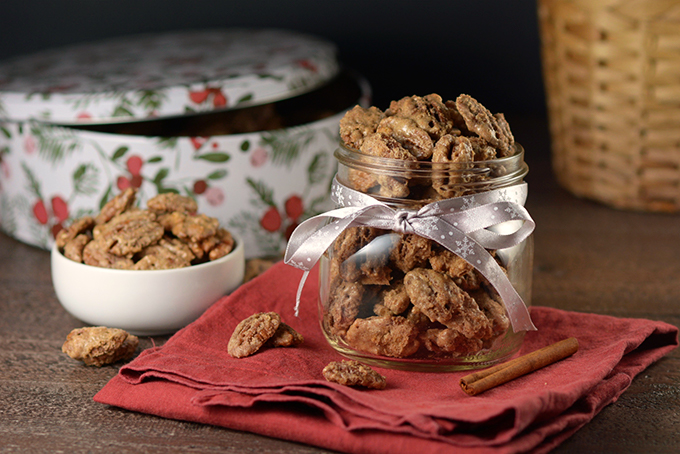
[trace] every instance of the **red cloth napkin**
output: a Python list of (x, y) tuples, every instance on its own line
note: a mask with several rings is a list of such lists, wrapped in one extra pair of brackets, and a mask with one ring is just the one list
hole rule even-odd
[[(281, 263), (214, 304), (202, 317), (170, 338), (165, 345), (143, 351), (93, 398), (98, 402), (163, 417), (216, 425), (304, 443), (347, 453), (483, 453), (548, 452), (594, 417), (605, 406), (615, 401), (629, 386), (634, 376), (678, 345), (678, 328), (667, 323), (569, 312), (543, 307), (532, 307), (532, 318), (539, 331), (527, 333), (521, 355), (571, 336), (578, 338), (581, 350), (569, 358), (477, 396), (467, 396), (460, 388), (459, 379), (468, 372), (446, 373), (411, 372), (374, 368), (388, 378), (386, 390), (357, 389), (326, 382), (321, 373), (326, 363), (343, 358), (328, 346), (320, 330), (316, 306), (317, 276), (315, 272), (308, 278), (298, 318), (292, 312), (301, 271)], [(293, 348), (265, 349), (248, 358), (234, 359), (227, 354), (227, 343), (237, 323), (254, 313), (273, 310), (305, 337), (305, 343)]]

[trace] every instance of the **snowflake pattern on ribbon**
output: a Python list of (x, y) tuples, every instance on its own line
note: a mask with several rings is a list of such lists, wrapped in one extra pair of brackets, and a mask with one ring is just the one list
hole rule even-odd
[(469, 196), (463, 197), (463, 205), (460, 210), (467, 210), (479, 206), (475, 199), (475, 198), (474, 194), (473, 196)]
[(513, 207), (509, 207), (503, 210), (509, 214), (513, 220), (520, 217), (520, 213)]
[(457, 248), (454, 252), (462, 258), (465, 259), (469, 256), (475, 254), (474, 249), (474, 243), (466, 237), (461, 241), (455, 241)]

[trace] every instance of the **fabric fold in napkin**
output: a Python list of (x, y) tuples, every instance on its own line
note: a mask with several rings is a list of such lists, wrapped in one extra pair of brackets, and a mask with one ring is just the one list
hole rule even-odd
[[(525, 354), (568, 337), (577, 337), (581, 349), (569, 358), (474, 397), (466, 395), (459, 386), (460, 378), (468, 372), (432, 373), (399, 371), (374, 367), (388, 379), (384, 390), (369, 390), (347, 387), (327, 382), (320, 373), (327, 363), (343, 359), (325, 341), (319, 326), (317, 303), (317, 273), (314, 269), (303, 292), (299, 318), (294, 315), (295, 294), (302, 271), (280, 263), (214, 304), (202, 317), (170, 338), (163, 346), (146, 350), (127, 365), (94, 398), (97, 402), (174, 419), (206, 423), (351, 453), (485, 453), (548, 452), (593, 418), (605, 406), (615, 401), (628, 387), (635, 376), (678, 345), (678, 328), (667, 323), (640, 319), (624, 319), (534, 306), (530, 311), (538, 331), (527, 333), (520, 354)], [(293, 348), (266, 348), (247, 358), (233, 359), (227, 352), (227, 344), (236, 325), (254, 312), (275, 311), (306, 338), (303, 344)]]

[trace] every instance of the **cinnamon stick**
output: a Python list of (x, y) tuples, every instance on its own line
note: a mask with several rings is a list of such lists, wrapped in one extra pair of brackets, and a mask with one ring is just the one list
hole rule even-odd
[(578, 343), (577, 339), (572, 337), (555, 343), (535, 351), (502, 364), (497, 365), (488, 369), (470, 374), (461, 378), (460, 385), (464, 392), (470, 395), (475, 395), (556, 362), (573, 354), (578, 350)]

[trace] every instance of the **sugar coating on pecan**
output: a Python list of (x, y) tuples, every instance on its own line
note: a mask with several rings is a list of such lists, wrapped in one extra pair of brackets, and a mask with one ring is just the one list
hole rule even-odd
[(281, 323), (280, 316), (275, 312), (262, 312), (254, 314), (243, 320), (236, 326), (230, 339), (228, 345), (228, 353), (235, 358), (242, 358), (254, 354), (273, 337)]
[(329, 363), (322, 371), (323, 376), (327, 381), (347, 386), (359, 386), (374, 389), (384, 389), (386, 386), (386, 378), (374, 370), (369, 366), (353, 360), (342, 360), (342, 361)]
[(414, 95), (415, 96), (405, 97), (397, 101), (392, 101), (386, 113), (389, 116), (405, 117), (414, 120), (417, 125), (434, 139), (438, 139), (443, 135), (451, 132), (454, 126), (452, 116), (442, 99), (438, 94), (430, 94), (422, 97)]
[(83, 262), (83, 251), (85, 247), (91, 240), (90, 235), (84, 233), (80, 233), (74, 238), (67, 241), (63, 246), (63, 253), (65, 257), (76, 262)]
[(153, 244), (142, 249), (138, 255), (138, 260), (135, 264), (132, 269), (139, 270), (168, 269), (181, 268), (191, 266), (191, 262), (195, 257), (191, 250), (186, 244), (175, 238), (162, 238), (157, 244)]
[(299, 345), (304, 342), (303, 336), (290, 326), (282, 321), (280, 315), (275, 312), (260, 312), (252, 315), (241, 321), (234, 330), (228, 344), (228, 353), (235, 358), (243, 358), (254, 354), (266, 347), (293, 347)]
[(136, 350), (139, 342), (137, 337), (121, 329), (99, 326), (75, 329), (68, 334), (66, 340), (62, 346), (62, 351), (72, 358), (82, 361), (87, 365), (99, 367), (131, 358)]
[(390, 116), (383, 119), (379, 124), (376, 132), (393, 138), (416, 159), (421, 160), (425, 160), (432, 157), (434, 145), (432, 139), (428, 133), (419, 127), (417, 123), (410, 118), (395, 116)]
[(165, 213), (180, 212), (188, 214), (197, 212), (198, 206), (196, 201), (192, 198), (174, 193), (162, 193), (153, 197), (147, 201), (147, 207), (152, 211), (158, 213)]
[(480, 309), (475, 300), (467, 293), (455, 284), (453, 280), (444, 274), (430, 269), (418, 268), (408, 272), (404, 278), (404, 284), (412, 304), (428, 317), (431, 321), (440, 323), (449, 328), (454, 329), (469, 338), (485, 338), (491, 334), (491, 325), (488, 319)]
[(274, 347), (287, 347), (301, 345), (304, 341), (304, 337), (288, 324), (281, 322), (278, 328), (272, 337), (269, 339), (268, 344)]
[(499, 157), (505, 156), (509, 154), (511, 146), (514, 142), (514, 138), (510, 131), (509, 126), (503, 115), (494, 115), (485, 107), (469, 95), (462, 94), (456, 100), (456, 106), (461, 115), (462, 115), (469, 130), (477, 134), (500, 152)]
[(129, 209), (134, 205), (136, 198), (137, 190), (133, 188), (128, 188), (121, 193), (117, 195), (107, 202), (101, 209), (99, 213), (95, 218), (96, 224), (102, 224), (107, 222), (115, 216), (120, 214)]
[(90, 216), (85, 216), (74, 221), (70, 226), (59, 231), (55, 239), (56, 246), (59, 248), (64, 248), (68, 242), (76, 237), (89, 231), (95, 226), (95, 219)]
[(399, 358), (407, 357), (416, 353), (420, 345), (418, 338), (419, 330), (403, 316), (373, 316), (366, 318), (357, 318), (348, 329), (345, 339), (348, 344), (355, 349), (375, 355)]
[(345, 114), (339, 123), (340, 135), (343, 141), (349, 146), (356, 149), (360, 148), (365, 138), (370, 135), (376, 132), (376, 128), (385, 115), (381, 110), (376, 107), (365, 108), (357, 105)]

